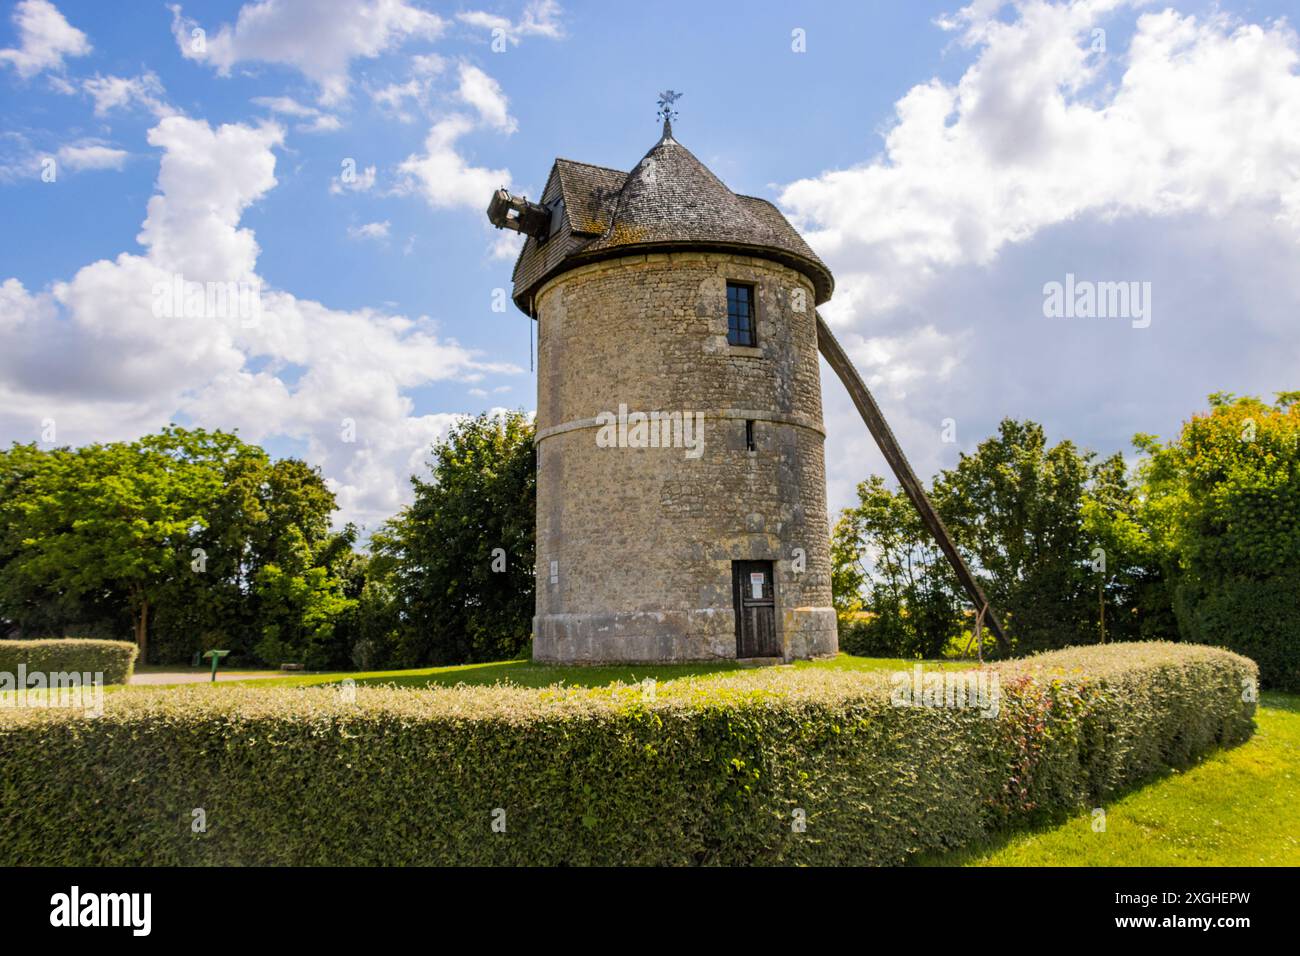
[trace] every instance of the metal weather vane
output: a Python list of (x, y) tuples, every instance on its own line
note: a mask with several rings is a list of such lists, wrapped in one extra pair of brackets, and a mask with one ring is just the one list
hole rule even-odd
[(676, 118), (678, 114), (673, 107), (674, 102), (685, 94), (669, 89), (658, 94), (658, 103), (659, 109), (657, 115), (663, 120), (665, 124), (671, 124), (672, 119)]

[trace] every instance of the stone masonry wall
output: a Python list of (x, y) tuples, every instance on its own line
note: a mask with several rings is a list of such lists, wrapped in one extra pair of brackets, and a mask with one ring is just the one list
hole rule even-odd
[[(772, 261), (712, 253), (628, 256), (565, 273), (538, 293), (539, 329), (537, 599), (535, 659), (572, 661), (699, 660), (736, 657), (731, 561), (772, 560), (775, 569), (778, 632), (786, 659), (832, 653), (836, 650), (835, 616), (832, 608), (818, 356), (812, 284), (799, 273)], [(685, 448), (599, 447), (597, 415), (618, 412), (621, 404), (631, 412), (704, 413), (703, 454), (692, 458)], [(726, 280), (754, 283), (758, 302), (757, 348), (738, 348), (727, 344)], [(754, 420), (755, 453), (746, 451), (746, 420)]]

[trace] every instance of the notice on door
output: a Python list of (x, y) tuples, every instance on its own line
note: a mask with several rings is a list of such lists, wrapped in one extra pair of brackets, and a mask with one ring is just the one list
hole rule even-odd
[(752, 597), (754, 600), (763, 600), (764, 584), (765, 575), (761, 572), (750, 574)]

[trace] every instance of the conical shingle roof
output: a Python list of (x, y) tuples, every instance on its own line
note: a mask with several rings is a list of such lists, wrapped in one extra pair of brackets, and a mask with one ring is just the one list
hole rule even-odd
[(775, 206), (759, 198), (735, 194), (672, 135), (671, 125), (666, 123), (663, 135), (630, 173), (559, 159), (554, 166), (541, 202), (560, 217), (545, 241), (529, 236), (515, 266), (515, 302), (528, 313), (532, 296), (542, 284), (562, 272), (606, 257), (653, 251), (729, 251), (779, 261), (807, 275), (813, 283), (818, 305), (828, 299), (834, 284), (830, 272)]

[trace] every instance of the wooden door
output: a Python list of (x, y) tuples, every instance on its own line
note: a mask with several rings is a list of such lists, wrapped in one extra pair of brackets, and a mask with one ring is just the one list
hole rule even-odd
[(737, 658), (780, 657), (782, 652), (776, 633), (773, 564), (769, 561), (734, 561), (733, 566), (733, 589), (736, 620)]

